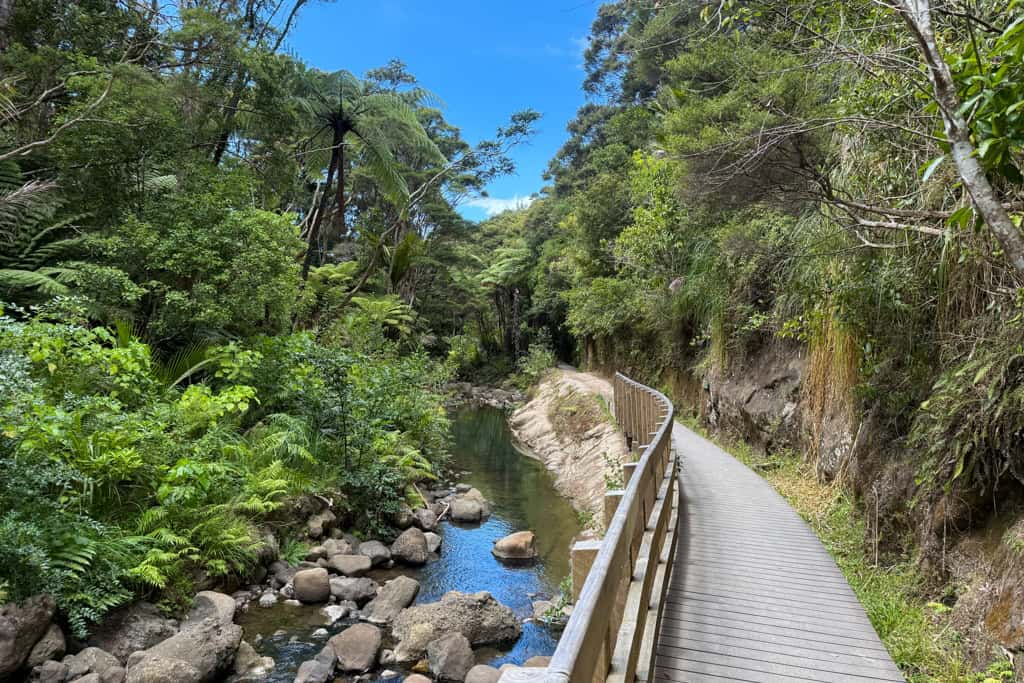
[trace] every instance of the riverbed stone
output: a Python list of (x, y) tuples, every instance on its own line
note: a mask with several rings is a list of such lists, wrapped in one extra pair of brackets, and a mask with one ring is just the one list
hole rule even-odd
[(26, 667), (35, 667), (48, 660), (59, 660), (64, 656), (66, 647), (65, 637), (60, 627), (56, 624), (50, 624), (48, 629), (32, 648), (26, 662)]
[(465, 679), (465, 683), (497, 683), (501, 676), (499, 669), (488, 665), (480, 664), (472, 667), (467, 673)]
[(532, 602), (533, 617), (539, 620), (545, 617), (545, 615), (555, 606), (552, 602), (544, 600), (540, 600)]
[(64, 683), (68, 677), (68, 667), (63, 662), (54, 660), (48, 660), (33, 668), (31, 673), (30, 680), (34, 683)]
[(455, 487), (455, 491), (460, 494), (464, 494), (469, 492), (473, 487), (468, 484), (464, 483), (458, 483)]
[(372, 579), (365, 577), (335, 577), (330, 579), (331, 594), (340, 601), (350, 601), (362, 606), (377, 595), (380, 585)]
[(216, 591), (203, 591), (194, 596), (193, 605), (186, 619), (181, 626), (182, 630), (200, 625), (208, 619), (212, 619), (217, 623), (223, 625), (232, 624), (236, 610), (236, 603), (230, 596)]
[(346, 606), (342, 605), (329, 605), (321, 609), (326, 618), (327, 625), (332, 625), (348, 616), (351, 610)]
[(421, 508), (413, 511), (414, 521), (415, 525), (423, 531), (431, 531), (437, 526), (437, 515), (429, 509)]
[(270, 608), (276, 605), (279, 596), (272, 590), (268, 590), (261, 594), (258, 601), (259, 608)]
[(410, 661), (422, 656), (430, 642), (448, 633), (458, 632), (465, 636), (473, 646), (501, 643), (517, 639), (521, 634), (520, 622), (511, 609), (499, 603), (489, 592), (483, 591), (471, 594), (452, 591), (445, 594), (439, 602), (416, 605), (403, 610), (394, 621), (392, 632), (397, 641), (396, 654), (401, 661)]
[(500, 560), (530, 560), (535, 559), (537, 555), (535, 534), (531, 531), (519, 531), (506, 536), (495, 543), (492, 549), (492, 554)]
[(425, 532), (424, 535), (426, 542), (428, 554), (434, 554), (439, 552), (442, 544), (442, 538), (439, 534), (432, 532)]
[(348, 555), (355, 554), (352, 544), (343, 538), (329, 539), (323, 542), (321, 546), (325, 553), (325, 557), (328, 559), (336, 555)]
[(326, 683), (331, 677), (333, 672), (320, 662), (314, 659), (301, 663), (293, 683)]
[(524, 663), (522, 667), (548, 667), (551, 660), (551, 656), (545, 656), (537, 655), (527, 659)]
[(452, 681), (459, 682), (463, 681), (475, 662), (473, 651), (468, 639), (461, 633), (449, 633), (430, 643), (427, 648), (428, 661), (431, 673), (440, 681)]
[(369, 558), (373, 566), (378, 566), (387, 563), (391, 558), (391, 553), (388, 547), (382, 542), (374, 540), (364, 542), (359, 545), (358, 553)]
[(294, 576), (293, 583), (295, 598), (304, 603), (310, 604), (323, 603), (327, 601), (331, 594), (328, 570), (321, 568), (299, 570)]
[(409, 577), (403, 576), (398, 576), (384, 584), (378, 591), (377, 596), (366, 605), (362, 611), (363, 618), (371, 623), (380, 624), (390, 623), (407, 607), (412, 603), (418, 593), (420, 586), (419, 582)]
[(432, 679), (422, 674), (414, 673), (404, 678), (403, 683), (433, 683)]
[(485, 507), (482, 502), (464, 497), (458, 497), (452, 501), (449, 512), (449, 515), (453, 521), (461, 523), (480, 523), (484, 518)]
[(426, 539), (422, 531), (415, 527), (410, 527), (395, 540), (391, 547), (391, 557), (395, 560), (410, 565), (421, 565), (427, 563), (428, 555)]
[(392, 522), (396, 528), (404, 530), (412, 526), (415, 522), (415, 518), (411, 509), (407, 505), (402, 504), (398, 512), (394, 514)]
[[(128, 659), (127, 667), (130, 674), (138, 666), (153, 657), (177, 660), (187, 663), (198, 672), (201, 681), (218, 680), (232, 666), (242, 638), (242, 628), (231, 621), (233, 617), (233, 609), (229, 612), (226, 603), (214, 594), (205, 593), (196, 596), (196, 603), (189, 617), (182, 625), (182, 629), (175, 635), (143, 651), (133, 653)], [(229, 598), (232, 609), (235, 602)]]
[(55, 603), (49, 596), (40, 595), (31, 597), (19, 604), (9, 603), (0, 607), (0, 679), (20, 668), (29, 655), (33, 647), (48, 629), (55, 610)]
[(349, 627), (337, 635), (331, 638), (329, 642), (337, 658), (337, 668), (346, 673), (364, 673), (372, 669), (376, 664), (382, 641), (382, 634), (379, 628), (370, 624), (360, 623)]
[(198, 671), (188, 663), (182, 660), (157, 656), (150, 656), (140, 661), (128, 669), (125, 683), (199, 683), (202, 679)]
[(329, 508), (324, 510), (311, 516), (307, 521), (307, 533), (310, 538), (315, 539), (321, 538), (325, 532), (329, 532), (331, 526), (335, 523), (337, 518)]
[(364, 555), (359, 554), (357, 555), (333, 555), (327, 562), (327, 570), (349, 577), (354, 577), (361, 576), (371, 569), (372, 563), (370, 558)]

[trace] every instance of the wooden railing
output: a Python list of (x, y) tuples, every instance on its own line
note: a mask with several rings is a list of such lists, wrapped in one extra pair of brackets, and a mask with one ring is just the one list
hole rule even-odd
[(577, 542), (571, 552), (575, 607), (547, 668), (510, 669), (502, 676), (501, 683), (544, 680), (549, 683), (629, 683), (652, 680), (655, 646), (660, 625), (663, 600), (669, 580), (675, 548), (678, 505), (675, 484), (677, 462), (671, 444), (674, 408), (665, 395), (617, 373), (614, 379), (614, 414), (635, 459), (622, 465), (623, 489), (607, 490), (604, 507), (605, 535), (601, 541)]

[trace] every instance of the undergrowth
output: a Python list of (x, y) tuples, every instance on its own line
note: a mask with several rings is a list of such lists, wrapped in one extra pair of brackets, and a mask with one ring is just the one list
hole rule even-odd
[[(922, 579), (910, 557), (888, 565), (877, 564), (867, 544), (866, 520), (850, 496), (837, 485), (825, 485), (818, 482), (812, 467), (791, 453), (765, 458), (755, 453), (750, 445), (741, 442), (728, 444), (727, 450), (766, 479), (810, 525), (833, 557), (863, 606), (872, 624), (895, 662), (911, 683), (991, 683), (1014, 678), (1011, 661), (999, 656), (983, 671), (975, 671), (961, 654), (959, 647), (960, 636), (948, 623), (947, 606), (927, 600)], [(680, 420), (694, 431), (704, 432), (694, 419)]]

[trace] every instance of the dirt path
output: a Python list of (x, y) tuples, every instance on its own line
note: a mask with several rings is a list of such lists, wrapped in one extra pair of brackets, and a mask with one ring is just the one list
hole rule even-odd
[(554, 475), (556, 489), (569, 499), (575, 508), (591, 520), (589, 526), (599, 530), (603, 511), (603, 498), (606, 488), (606, 474), (614, 480), (626, 451), (624, 439), (615, 427), (610, 410), (613, 393), (611, 382), (594, 374), (579, 371), (567, 365), (559, 365), (548, 373), (535, 390), (532, 398), (512, 415), (510, 423), (515, 441), (531, 455), (541, 460)]

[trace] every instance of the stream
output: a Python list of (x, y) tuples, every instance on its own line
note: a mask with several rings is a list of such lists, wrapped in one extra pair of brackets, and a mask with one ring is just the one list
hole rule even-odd
[[(558, 596), (560, 582), (569, 572), (569, 549), (573, 538), (581, 528), (573, 508), (555, 490), (550, 473), (538, 461), (519, 452), (514, 446), (504, 411), (484, 406), (465, 407), (454, 413), (451, 468), (462, 473), (458, 481), (477, 487), (493, 507), (491, 516), (484, 524), (465, 526), (443, 521), (436, 530), (443, 540), (439, 558), (418, 569), (399, 567), (371, 571), (368, 576), (381, 583), (401, 573), (421, 581), (416, 603), (435, 602), (450, 590), (472, 593), (485, 589), (524, 620), (532, 616), (532, 601)], [(250, 644), (260, 637), (256, 650), (275, 659), (277, 665), (267, 681), (291, 683), (300, 664), (314, 657), (327, 641), (311, 634), (324, 626), (324, 617), (317, 606), (295, 607), (280, 603), (269, 610), (254, 606), (237, 618)], [(545, 625), (530, 621), (523, 624), (523, 635), (509, 649), (483, 648), (476, 649), (477, 662), (499, 666), (505, 663), (521, 664), (531, 656), (553, 654), (558, 635)], [(510, 533), (527, 529), (535, 531), (539, 557), (533, 564), (514, 566), (502, 564), (490, 553), (494, 541)], [(347, 618), (327, 630), (333, 635), (356, 621)]]

